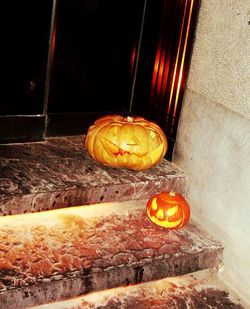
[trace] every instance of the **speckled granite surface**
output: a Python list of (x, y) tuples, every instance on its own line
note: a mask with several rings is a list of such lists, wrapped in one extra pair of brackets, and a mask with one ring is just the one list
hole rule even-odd
[(88, 295), (62, 302), (52, 303), (34, 308), (45, 309), (132, 309), (220, 309), (243, 309), (239, 299), (232, 292), (228, 292), (227, 288), (221, 284), (214, 273), (204, 272), (197, 273), (183, 276), (176, 278), (159, 280), (154, 282), (141, 284), (136, 286), (120, 288), (94, 293)]
[(122, 169), (115, 169), (101, 165), (95, 162), (89, 157), (84, 148), (84, 136), (75, 136), (73, 137), (66, 137), (52, 138), (44, 142), (24, 144), (6, 145), (0, 145), (0, 215), (16, 214), (39, 211), (58, 208), (103, 202), (131, 200), (144, 198), (148, 198), (156, 192), (165, 190), (168, 191), (172, 189), (177, 192), (185, 194), (186, 179), (184, 174), (177, 167), (165, 160), (161, 161), (158, 165), (153, 168), (143, 172), (138, 172)]
[(219, 267), (222, 257), (223, 246), (191, 223), (179, 230), (173, 231), (158, 227), (148, 219), (145, 208), (146, 200), (112, 203), (68, 208), (40, 213), (0, 217), (0, 304), (6, 308), (22, 308), (76, 296), (89, 292), (153, 280), (170, 276), (181, 275), (203, 269)]

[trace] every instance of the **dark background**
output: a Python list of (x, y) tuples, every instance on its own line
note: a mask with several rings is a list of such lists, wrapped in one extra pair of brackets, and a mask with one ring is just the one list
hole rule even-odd
[[(21, 1), (1, 2), (1, 70), (2, 76), (0, 90), (0, 143), (40, 140), (49, 136), (83, 134), (94, 120), (104, 114), (113, 113), (142, 115), (160, 124), (170, 139), (174, 141), (181, 103), (177, 110), (175, 129), (173, 129), (173, 117), (166, 113), (168, 99), (170, 92), (178, 45), (180, 40), (182, 23), (187, 28), (187, 18), (183, 15), (194, 2), (183, 78), (179, 100), (181, 102), (186, 82), (199, 1), (185, 0), (136, 0), (54, 0)], [(158, 46), (166, 54), (164, 68), (168, 65), (168, 71), (164, 93), (160, 95), (152, 86), (152, 78)]]

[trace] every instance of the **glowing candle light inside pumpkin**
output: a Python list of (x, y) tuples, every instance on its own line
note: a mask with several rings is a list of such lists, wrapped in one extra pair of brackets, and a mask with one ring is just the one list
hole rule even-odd
[(109, 115), (101, 118), (97, 119), (93, 125), (89, 127), (85, 141), (85, 146), (89, 154), (92, 158), (100, 163), (113, 167), (117, 167), (126, 168), (134, 170), (146, 170), (156, 165), (164, 156), (166, 154), (168, 143), (165, 135), (161, 128), (155, 123), (147, 120), (142, 117), (123, 117), (119, 115)]
[(177, 229), (183, 227), (189, 221), (190, 215), (190, 208), (188, 204), (182, 195), (171, 191), (172, 192), (163, 192), (153, 195), (148, 201), (146, 207), (148, 215), (151, 221), (160, 226), (170, 229)]

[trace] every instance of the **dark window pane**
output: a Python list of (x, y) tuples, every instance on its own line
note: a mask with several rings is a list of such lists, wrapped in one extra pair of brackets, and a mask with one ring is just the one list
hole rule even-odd
[(138, 43), (140, 31), (144, 1), (142, 0), (129, 0), (125, 1), (109, 0), (62, 0), (58, 2), (57, 17), (55, 53), (49, 104), (48, 109), (49, 113), (55, 113), (105, 111), (125, 111), (129, 109), (132, 82), (133, 78), (133, 61)]
[(1, 24), (0, 28), (1, 42), (1, 68), (0, 105), (0, 115), (35, 114), (43, 113), (44, 85), (45, 78), (51, 15), (52, 0), (20, 1), (15, 0), (13, 1), (1, 1)]

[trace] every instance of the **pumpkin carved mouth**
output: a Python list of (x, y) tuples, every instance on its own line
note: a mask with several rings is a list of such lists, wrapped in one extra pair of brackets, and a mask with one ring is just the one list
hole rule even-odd
[(127, 143), (123, 145), (127, 148), (133, 148), (133, 151), (121, 148), (114, 143), (105, 138), (103, 138), (101, 139), (103, 147), (105, 150), (107, 152), (116, 156), (120, 155), (121, 156), (126, 155), (124, 154), (132, 155), (132, 154), (138, 157), (142, 157), (146, 155), (147, 153), (148, 152), (142, 153), (136, 153), (136, 148), (139, 148), (140, 146), (139, 144), (133, 143)]
[(182, 195), (171, 191), (172, 192), (163, 192), (156, 194), (150, 198), (147, 204), (147, 213), (151, 221), (160, 226), (171, 229), (179, 228), (183, 226), (188, 222), (190, 215), (190, 209), (188, 204)]

